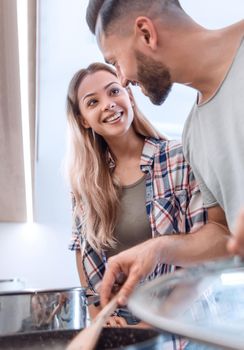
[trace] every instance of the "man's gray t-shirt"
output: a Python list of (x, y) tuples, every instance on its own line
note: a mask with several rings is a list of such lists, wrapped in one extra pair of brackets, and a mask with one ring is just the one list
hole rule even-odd
[(200, 105), (195, 104), (186, 122), (183, 133), (183, 150), (186, 158), (193, 170), (203, 195), (204, 204), (207, 208), (218, 204), (224, 209), (229, 227), (232, 231), (238, 213), (241, 207), (244, 206), (244, 39), (241, 44), (225, 78), (219, 88), (211, 99)]

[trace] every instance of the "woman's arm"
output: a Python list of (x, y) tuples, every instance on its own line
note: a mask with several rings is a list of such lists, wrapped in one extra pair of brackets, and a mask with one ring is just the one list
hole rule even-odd
[[(83, 286), (84, 288), (87, 284), (87, 282), (85, 274), (83, 268), (81, 253), (81, 251), (80, 250), (76, 250), (76, 264), (79, 277), (82, 288)], [(89, 305), (88, 310), (89, 308), (89, 314), (92, 320), (93, 319), (94, 319), (101, 309), (101, 306)]]
[[(86, 277), (83, 268), (82, 259), (80, 250), (76, 250), (76, 264), (81, 286), (86, 287), (87, 283)], [(118, 327), (127, 326), (127, 323), (123, 317), (113, 316), (111, 316), (107, 321), (106, 326), (111, 327)], [(97, 306), (93, 305), (89, 305), (88, 307), (91, 320), (93, 320), (101, 310), (102, 309), (100, 305)]]

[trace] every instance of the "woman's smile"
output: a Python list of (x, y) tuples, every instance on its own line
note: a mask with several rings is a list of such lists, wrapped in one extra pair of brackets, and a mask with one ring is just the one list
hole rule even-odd
[(117, 112), (116, 112), (109, 116), (104, 119), (103, 122), (106, 123), (114, 124), (120, 121), (124, 113), (122, 112), (124, 111), (119, 111)]

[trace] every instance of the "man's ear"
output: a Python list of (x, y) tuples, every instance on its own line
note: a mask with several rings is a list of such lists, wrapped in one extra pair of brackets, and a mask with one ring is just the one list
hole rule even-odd
[(127, 87), (126, 88), (127, 92), (129, 96), (129, 98), (131, 102), (132, 108), (135, 104), (135, 102), (134, 97), (131, 90), (129, 86)]
[(130, 102), (133, 103), (135, 102), (132, 94), (131, 88), (128, 86), (127, 85), (126, 90), (129, 96)]
[(157, 48), (158, 40), (158, 36), (156, 28), (152, 20), (147, 17), (143, 16), (140, 16), (136, 18), (135, 23), (135, 30), (137, 37), (141, 40), (143, 44), (154, 50)]

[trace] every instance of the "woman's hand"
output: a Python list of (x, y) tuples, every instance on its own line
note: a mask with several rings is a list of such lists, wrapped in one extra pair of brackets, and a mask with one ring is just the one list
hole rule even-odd
[(106, 323), (105, 327), (126, 327), (128, 326), (126, 320), (122, 317), (114, 315), (115, 316), (110, 316)]

